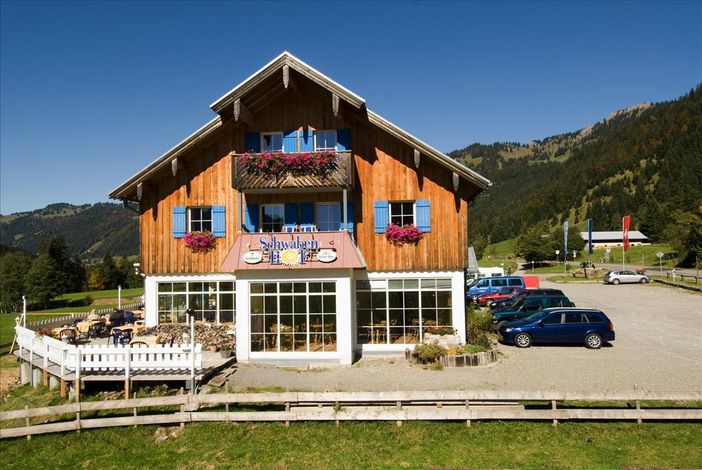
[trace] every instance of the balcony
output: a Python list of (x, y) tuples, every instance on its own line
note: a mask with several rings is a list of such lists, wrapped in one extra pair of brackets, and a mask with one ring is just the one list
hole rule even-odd
[(353, 184), (352, 167), (352, 157), (351, 152), (301, 152), (299, 153), (257, 153), (233, 154), (233, 185), (235, 189), (244, 192), (287, 192), (294, 190), (347, 189)]

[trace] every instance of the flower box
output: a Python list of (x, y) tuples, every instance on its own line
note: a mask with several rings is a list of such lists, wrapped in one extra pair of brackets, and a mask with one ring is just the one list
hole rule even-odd
[(280, 152), (270, 153), (247, 153), (239, 156), (239, 162), (248, 173), (252, 175), (273, 177), (278, 178), (289, 174), (293, 176), (309, 176), (313, 175), (324, 178), (333, 172), (338, 167), (336, 153), (331, 151), (316, 152), (284, 153)]
[(422, 231), (414, 225), (406, 225), (402, 227), (395, 224), (389, 224), (385, 233), (387, 240), (396, 246), (400, 246), (404, 244), (411, 244), (416, 245), (422, 239), (423, 235)]
[(184, 238), (184, 244), (194, 253), (207, 253), (216, 247), (216, 239), (210, 231), (194, 231), (186, 234)]

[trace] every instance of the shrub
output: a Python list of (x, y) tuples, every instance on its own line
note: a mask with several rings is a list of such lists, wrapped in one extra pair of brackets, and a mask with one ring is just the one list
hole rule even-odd
[(492, 315), (488, 310), (475, 309), (469, 308), (468, 319), (468, 324), (467, 339), (468, 343), (489, 348), (490, 344), (490, 337), (489, 337), (493, 330)]
[(437, 361), (439, 357), (447, 355), (447, 349), (437, 344), (422, 344), (420, 345), (416, 345), (414, 350), (416, 354), (422, 362), (432, 362)]
[(438, 335), (451, 335), (456, 334), (456, 330), (452, 327), (448, 326), (434, 326), (426, 329), (425, 332), (429, 334)]

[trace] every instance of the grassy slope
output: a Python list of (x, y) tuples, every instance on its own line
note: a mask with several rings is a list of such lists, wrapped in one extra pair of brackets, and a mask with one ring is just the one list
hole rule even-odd
[(154, 444), (155, 427), (118, 428), (87, 431), (80, 434), (68, 433), (33, 437), (31, 444), (22, 439), (0, 441), (0, 452), (5, 468), (42, 468), (50, 462), (52, 467), (153, 468), (183, 468), (194, 465), (203, 468), (303, 468), (307, 469), (439, 466), (446, 467), (553, 468), (594, 467), (702, 467), (702, 435), (697, 424), (564, 423), (555, 428), (549, 423), (507, 422), (478, 422), (468, 429), (464, 423), (409, 422), (399, 428), (393, 423), (359, 423), (330, 423), (294, 423), (288, 428), (279, 423), (247, 424), (216, 423), (208, 424), (187, 424), (181, 437)]

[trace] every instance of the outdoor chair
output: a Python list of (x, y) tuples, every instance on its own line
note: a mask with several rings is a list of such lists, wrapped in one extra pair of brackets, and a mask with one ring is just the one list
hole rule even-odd
[(313, 224), (301, 224), (300, 227), (300, 231), (308, 233), (317, 231), (317, 227)]
[(293, 233), (297, 231), (297, 225), (293, 224), (284, 224), (282, 230), (285, 233)]

